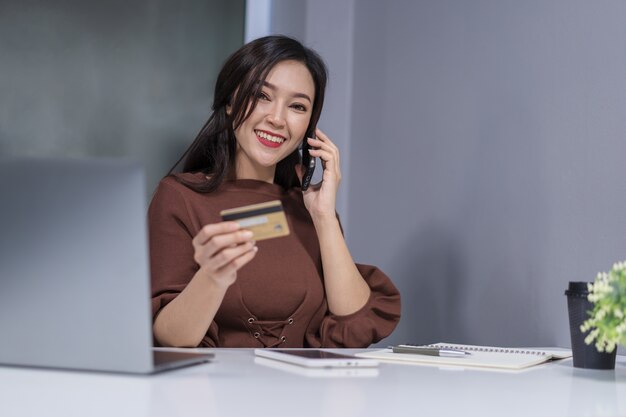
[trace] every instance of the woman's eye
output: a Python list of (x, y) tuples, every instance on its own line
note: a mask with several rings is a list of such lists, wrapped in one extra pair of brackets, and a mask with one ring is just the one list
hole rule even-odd
[(259, 92), (257, 95), (257, 99), (262, 100), (269, 100), (269, 97), (263, 92)]
[(291, 107), (299, 111), (303, 111), (303, 112), (307, 110), (307, 109), (304, 105), (298, 104), (293, 104)]

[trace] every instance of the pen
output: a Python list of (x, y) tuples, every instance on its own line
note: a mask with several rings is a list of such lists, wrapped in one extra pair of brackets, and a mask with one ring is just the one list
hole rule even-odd
[(418, 354), (435, 356), (448, 357), (464, 357), (470, 355), (470, 353), (462, 350), (449, 349), (430, 347), (423, 346), (401, 345), (396, 346), (391, 346), (393, 353), (401, 353)]

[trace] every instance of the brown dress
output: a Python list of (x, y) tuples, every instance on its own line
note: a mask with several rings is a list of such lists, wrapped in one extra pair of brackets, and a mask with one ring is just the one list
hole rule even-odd
[[(258, 252), (253, 260), (238, 271), (237, 281), (228, 289), (221, 305), (200, 346), (207, 347), (366, 347), (389, 335), (398, 323), (400, 316), (400, 295), (388, 277), (374, 266), (356, 265), (372, 291), (367, 304), (357, 312), (344, 316), (333, 315), (328, 308), (323, 282), (323, 273), (318, 238), (299, 189), (285, 190), (278, 185), (255, 180), (226, 181), (216, 192), (207, 194), (195, 192), (169, 176), (161, 181), (150, 204), (149, 219), (152, 283), (152, 305), (153, 317), (182, 291), (199, 268), (193, 258), (192, 239), (204, 225), (221, 221), (220, 210), (279, 199), (283, 205), (291, 233), (287, 236), (257, 242)], [(204, 174), (178, 174), (187, 180), (204, 181)]]

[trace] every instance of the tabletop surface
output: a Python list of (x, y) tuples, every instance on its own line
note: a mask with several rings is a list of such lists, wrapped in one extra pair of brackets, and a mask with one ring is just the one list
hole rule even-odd
[[(615, 371), (582, 370), (572, 367), (571, 359), (544, 364), (519, 371), (500, 371), (454, 367), (442, 368), (428, 365), (396, 364), (383, 363), (376, 369), (314, 370), (281, 364), (268, 359), (256, 358), (252, 349), (206, 349), (216, 354), (210, 363), (149, 376), (139, 376), (12, 367), (0, 367), (0, 413), (3, 417), (24, 416), (183, 416), (187, 417), (202, 416), (385, 416), (402, 415), (465, 416), (626, 416), (626, 357), (618, 356)], [(358, 350), (340, 350), (344, 353), (352, 353)]]

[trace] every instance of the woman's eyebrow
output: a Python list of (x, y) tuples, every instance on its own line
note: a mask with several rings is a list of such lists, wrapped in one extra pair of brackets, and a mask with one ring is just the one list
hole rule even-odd
[[(295, 92), (291, 95), (294, 97), (298, 97), (306, 99), (310, 102), (312, 102), (311, 98), (306, 94), (304, 93), (299, 92)], [(275, 91), (277, 88), (276, 86), (266, 81), (263, 81), (263, 84), (267, 87)]]

